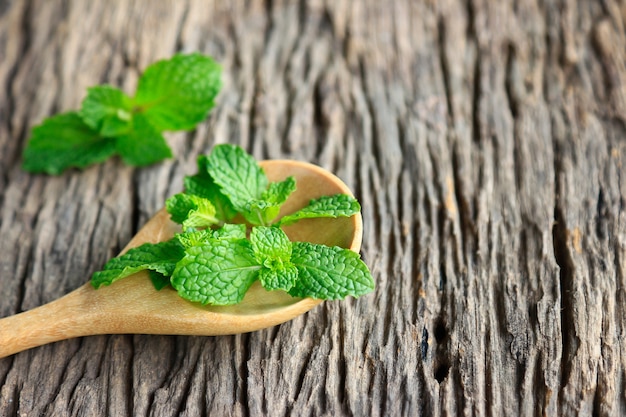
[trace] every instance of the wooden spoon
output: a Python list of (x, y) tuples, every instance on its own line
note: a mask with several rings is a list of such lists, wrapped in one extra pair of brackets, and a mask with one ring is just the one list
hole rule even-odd
[[(170, 287), (156, 292), (146, 273), (142, 272), (123, 279), (109, 286), (96, 290), (88, 283), (59, 299), (43, 306), (0, 320), (0, 358), (37, 346), (74, 337), (103, 334), (130, 334), (201, 335), (205, 336), (243, 333), (270, 327), (292, 319), (319, 304), (320, 300), (294, 298), (281, 291), (268, 292), (257, 283), (252, 286), (241, 303), (233, 306), (204, 306), (184, 300)], [(271, 182), (281, 180), (291, 175), (296, 178), (297, 189), (281, 209), (281, 216), (290, 213), (306, 205), (312, 198), (340, 193), (351, 194), (350, 190), (340, 179), (323, 169), (307, 163), (287, 160), (274, 160), (260, 162)], [(360, 250), (362, 235), (362, 217), (358, 214), (349, 218), (304, 220), (283, 229), (293, 241), (305, 241), (339, 246), (356, 251)], [(147, 242), (157, 242), (170, 239), (180, 228), (170, 220), (167, 212), (163, 208), (139, 231), (122, 252)]]

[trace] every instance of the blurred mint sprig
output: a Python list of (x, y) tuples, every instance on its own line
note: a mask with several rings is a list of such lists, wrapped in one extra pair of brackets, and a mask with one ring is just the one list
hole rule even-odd
[(40, 172), (56, 175), (69, 168), (84, 168), (90, 165), (102, 162), (115, 155), (119, 155), (126, 164), (133, 166), (149, 165), (170, 157), (172, 153), (161, 132), (166, 131), (190, 130), (206, 118), (221, 87), (221, 68), (211, 57), (196, 53), (174, 55), (171, 59), (158, 61), (149, 66), (140, 77), (135, 94), (132, 98), (116, 87), (104, 85), (89, 88), (80, 110), (67, 112), (50, 117), (32, 129), (31, 136), (23, 153), (23, 169), (35, 173)]

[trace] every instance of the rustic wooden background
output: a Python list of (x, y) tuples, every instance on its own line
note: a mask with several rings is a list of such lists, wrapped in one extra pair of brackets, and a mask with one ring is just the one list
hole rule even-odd
[[(260, 158), (292, 158), (314, 162), (335, 172), (351, 186), (362, 203), (365, 225), (363, 256), (378, 281), (375, 293), (360, 299), (325, 303), (306, 315), (279, 327), (233, 337), (99, 336), (61, 342), (0, 359), (0, 416), (339, 415), (626, 415), (626, 0), (284, 1), (0, 0), (0, 318), (59, 298), (81, 284), (119, 250), (168, 197), (181, 189), (183, 175), (195, 172), (195, 156), (222, 142), (238, 143)], [(148, 168), (131, 170), (118, 160), (53, 178), (22, 172), (20, 156), (31, 128), (48, 115), (78, 107), (88, 86), (106, 82), (132, 92), (141, 71), (152, 62), (178, 51), (201, 51), (217, 58), (224, 66), (224, 87), (210, 119), (193, 132), (167, 135), (176, 158)]]

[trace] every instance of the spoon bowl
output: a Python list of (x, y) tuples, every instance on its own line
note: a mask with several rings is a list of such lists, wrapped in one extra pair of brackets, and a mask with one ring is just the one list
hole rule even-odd
[[(89, 282), (56, 301), (10, 317), (0, 319), (0, 358), (34, 347), (57, 341), (76, 337), (101, 334), (156, 334), (212, 336), (243, 333), (267, 328), (290, 320), (320, 304), (321, 300), (295, 298), (282, 291), (265, 291), (257, 281), (248, 291), (240, 304), (229, 306), (205, 306), (182, 299), (170, 286), (160, 291), (155, 290), (146, 272), (142, 271), (95, 291)], [(279, 181), (291, 176), (295, 176), (297, 188), (280, 210), (280, 217), (306, 206), (311, 199), (339, 193), (352, 194), (348, 187), (336, 176), (317, 166), (303, 162), (288, 160), (272, 160), (260, 162), (270, 181)], [(362, 217), (358, 214), (348, 218), (327, 219), (329, 218), (307, 219), (283, 228), (292, 241), (304, 241), (348, 248), (356, 252), (360, 250), (362, 235)], [(170, 239), (181, 227), (171, 221), (167, 212), (163, 208), (135, 235), (121, 253), (147, 242), (154, 243)]]

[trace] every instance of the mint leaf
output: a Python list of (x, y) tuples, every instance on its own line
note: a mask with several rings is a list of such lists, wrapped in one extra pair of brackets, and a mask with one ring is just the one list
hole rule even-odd
[(233, 207), (250, 223), (254, 225), (268, 225), (278, 214), (281, 206), (288, 197), (295, 189), (295, 179), (290, 177), (283, 181), (269, 184), (268, 189), (268, 180), (263, 170), (252, 156), (248, 154), (240, 147), (228, 144), (216, 145), (208, 158), (206, 167), (209, 174), (220, 188), (221, 192), (229, 199)]
[(115, 153), (115, 141), (101, 136), (82, 121), (77, 112), (68, 112), (45, 119), (42, 123), (32, 129), (31, 136), (23, 154), (23, 169), (32, 172), (43, 172), (54, 175), (59, 174), (69, 167), (84, 168), (92, 164), (102, 162)]
[(208, 199), (198, 198), (196, 208), (189, 211), (187, 218), (183, 221), (182, 225), (184, 229), (191, 228), (199, 228), (208, 227), (218, 223), (220, 221), (216, 217), (216, 212), (215, 208)]
[(146, 269), (155, 271), (167, 276), (172, 274), (178, 261), (184, 256), (184, 249), (177, 239), (172, 239), (167, 241), (154, 244), (150, 243), (146, 243), (138, 247), (131, 249), (123, 255), (112, 259), (107, 262), (101, 271), (96, 272), (92, 275), (91, 282), (96, 289), (104, 285), (108, 285), (120, 279)]
[(172, 220), (177, 223), (182, 224), (184, 229), (206, 227), (219, 223), (219, 219), (216, 218), (216, 212), (215, 208), (210, 201), (204, 198), (183, 193), (179, 193), (166, 200), (166, 209), (170, 215)]
[(160, 161), (164, 159), (172, 157), (171, 151), (162, 135), (151, 125), (143, 115), (139, 114), (135, 114), (133, 118), (132, 129), (129, 133), (120, 136), (116, 138), (116, 150), (122, 158), (125, 163), (132, 166), (146, 166)]
[(213, 179), (208, 173), (207, 164), (208, 166), (208, 158), (204, 155), (200, 155), (197, 160), (198, 168), (198, 173), (192, 176), (186, 176), (184, 180), (185, 192), (194, 195), (208, 199), (212, 202), (216, 209), (216, 217), (224, 221), (232, 219), (237, 213), (229, 199), (220, 191), (220, 187), (216, 184)]
[(223, 305), (235, 304), (240, 302), (249, 288), (256, 279), (260, 268), (255, 258), (249, 241), (244, 239), (236, 240), (223, 239), (211, 241), (208, 245), (190, 247), (186, 251), (185, 257), (179, 261), (171, 278), (171, 284), (178, 291), (179, 295), (187, 300), (204, 304)]
[(287, 291), (291, 290), (297, 281), (298, 277), (298, 271), (295, 265), (289, 262), (273, 268), (262, 268), (259, 272), (259, 279), (263, 287), (268, 291), (275, 290), (282, 290)]
[(198, 206), (196, 202), (199, 197), (183, 193), (179, 193), (172, 196), (166, 200), (165, 205), (167, 211), (170, 215), (173, 222), (181, 224), (186, 220), (190, 211), (196, 209)]
[[(249, 209), (250, 214), (245, 218), (253, 224), (270, 224), (275, 219), (279, 212), (282, 205), (293, 192), (296, 188), (295, 178), (290, 176), (283, 181), (270, 183), (268, 189), (263, 192), (260, 199), (250, 202)], [(260, 215), (261, 220), (258, 219)]]
[(261, 196), (266, 189), (268, 184), (268, 180), (265, 174), (254, 158), (248, 154), (240, 147), (227, 144), (222, 144), (214, 147), (207, 161), (207, 171), (221, 189), (221, 192), (228, 197), (235, 209), (240, 212), (248, 211), (250, 202), (261, 198)]
[(272, 262), (278, 259), (282, 261), (290, 261), (292, 250), (292, 243), (287, 236), (284, 231), (276, 227), (267, 227), (259, 226), (251, 229), (250, 240), (255, 257), (259, 263), (267, 267), (271, 267)]
[(280, 209), (280, 205), (271, 203), (261, 199), (250, 200), (246, 207), (241, 213), (244, 218), (250, 223), (254, 225), (265, 225), (270, 224), (272, 219), (276, 217)]
[(159, 272), (153, 270), (149, 270), (148, 272), (150, 280), (157, 291), (159, 291), (164, 288), (170, 285), (170, 280), (169, 276), (164, 275)]
[(370, 272), (357, 253), (347, 249), (303, 242), (293, 242), (291, 261), (296, 267), (298, 271), (298, 280), (293, 288), (288, 292), (294, 297), (309, 297), (321, 299), (341, 299), (347, 296), (357, 297), (372, 291), (374, 287), (374, 282)]
[(177, 238), (186, 249), (195, 246), (210, 244), (211, 240), (227, 239), (236, 240), (246, 239), (246, 227), (242, 224), (225, 224), (218, 229), (190, 230), (176, 235)]
[(317, 218), (324, 217), (328, 218), (349, 217), (360, 212), (361, 208), (359, 203), (354, 197), (344, 194), (339, 194), (331, 196), (324, 196), (310, 201), (309, 205), (289, 215), (282, 217), (279, 222), (281, 226), (292, 224), (300, 220), (308, 218)]
[(196, 53), (191, 54), (175, 54), (171, 59), (158, 61), (146, 68), (139, 80), (136, 94), (132, 102), (136, 112), (143, 113), (157, 131), (174, 130), (189, 130), (194, 128), (196, 124), (205, 119), (209, 111), (214, 105), (214, 101), (221, 87), (221, 68), (212, 58)]
[(274, 182), (270, 183), (268, 189), (263, 192), (261, 196), (261, 199), (268, 202), (268, 203), (282, 205), (288, 198), (296, 189), (296, 181), (293, 176), (289, 176), (289, 177), (282, 181), (278, 182)]
[(176, 237), (184, 248), (187, 249), (194, 246), (198, 246), (202, 245), (207, 244), (210, 239), (212, 239), (212, 231), (207, 229), (203, 230), (192, 230), (177, 234), (176, 233)]
[(244, 224), (225, 224), (219, 228), (212, 231), (212, 238), (217, 239), (246, 239), (246, 228)]
[(80, 115), (84, 122), (93, 129), (97, 131), (104, 137), (114, 137), (128, 132), (132, 127), (132, 106), (130, 98), (117, 88), (107, 85), (89, 87), (87, 97), (83, 100)]
[(259, 279), (264, 288), (268, 290), (274, 290), (279, 289), (287, 291), (293, 287), (298, 277), (298, 272), (295, 266), (290, 261), (292, 250), (292, 243), (284, 232), (280, 229), (276, 227), (253, 227), (250, 238), (256, 261), (264, 267), (259, 272)]

